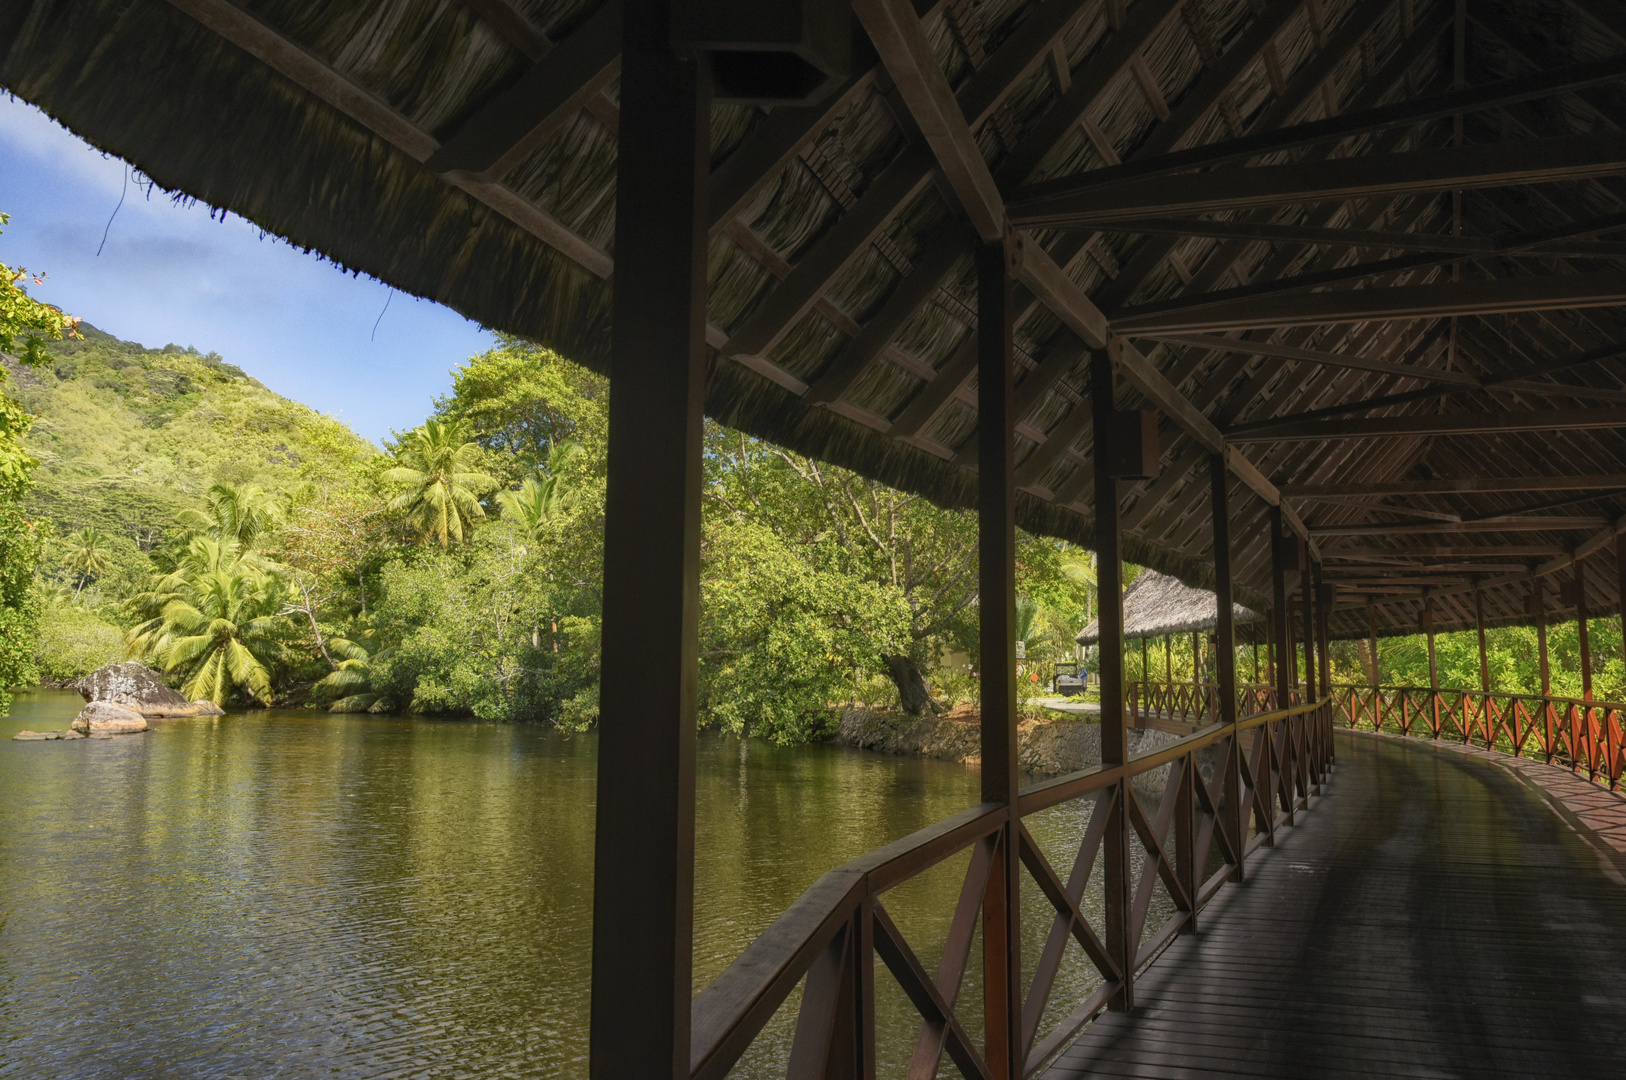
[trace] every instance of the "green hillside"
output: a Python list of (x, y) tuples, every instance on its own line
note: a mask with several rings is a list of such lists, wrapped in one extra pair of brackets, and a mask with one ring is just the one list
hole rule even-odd
[[(97, 584), (112, 597), (143, 583), (150, 566), (144, 554), (163, 542), (181, 510), (200, 507), (210, 485), (255, 483), (270, 490), (290, 490), (308, 477), (315, 462), (336, 451), (348, 456), (371, 451), (371, 446), (340, 422), (274, 393), (217, 354), (173, 345), (151, 350), (82, 324), (82, 339), (50, 343), (51, 365), (26, 369), (3, 357), (9, 375), (8, 388), (37, 417), (25, 444), (39, 462), (26, 512), (48, 523), (58, 537), (85, 526), (96, 526), (114, 539), (114, 570)], [(57, 576), (49, 544), (42, 569), (48, 578)]]

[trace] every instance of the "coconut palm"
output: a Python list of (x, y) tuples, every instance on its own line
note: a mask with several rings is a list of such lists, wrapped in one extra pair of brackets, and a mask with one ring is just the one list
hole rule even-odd
[(421, 539), (435, 542), (444, 547), (463, 540), (476, 519), (485, 517), (478, 497), (498, 485), (496, 480), (474, 468), (479, 446), (467, 440), (460, 424), (431, 420), (404, 436), (396, 452), (400, 465), (383, 473), (385, 481), (406, 485), (406, 489), (391, 502), (391, 509), (404, 512), (409, 524)]
[(66, 539), (68, 568), (78, 573), (78, 581), (72, 597), (76, 600), (89, 580), (100, 577), (110, 565), (111, 549), (109, 537), (94, 526), (86, 526), (69, 535)]
[(246, 552), (255, 549), (263, 537), (283, 519), (283, 498), (256, 484), (216, 484), (207, 492), (207, 511), (184, 510), (178, 519), (194, 533), (236, 543)]
[(237, 690), (267, 705), (271, 699), (271, 666), (287, 658), (284, 642), (291, 629), (286, 613), (286, 582), (243, 553), (236, 541), (194, 535), (181, 552), (172, 571), (156, 579), (151, 590), (132, 599), (130, 608), (145, 619), (127, 633), (129, 653), (187, 677), (182, 691), (193, 700), (206, 698), (222, 705)]
[(558, 444), (550, 449), (545, 478), (527, 478), (519, 489), (500, 492), (497, 501), (506, 517), (511, 517), (520, 522), (528, 532), (536, 535), (549, 523), (558, 519), (569, 503), (570, 493), (560, 473), (582, 452), (580, 444), (572, 441)]
[(329, 708), (330, 712), (363, 712), (372, 707), (382, 696), (373, 686), (376, 666), (385, 661), (395, 652), (393, 648), (378, 649), (375, 643), (335, 638), (326, 642), (331, 655), (342, 657), (334, 671), (316, 683), (313, 689), (320, 696), (336, 696)]

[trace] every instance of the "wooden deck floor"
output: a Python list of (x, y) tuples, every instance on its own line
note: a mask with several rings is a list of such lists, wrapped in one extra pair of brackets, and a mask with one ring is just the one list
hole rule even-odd
[(1249, 883), (1227, 888), (1203, 916), (1201, 934), (1179, 939), (1137, 985), (1134, 1012), (1102, 1016), (1047, 1072), (1048, 1080), (1090, 1076), (1149, 1077), (1626, 1077), (1626, 891), (1617, 854), (1588, 843), (1532, 788), (1496, 765), (1412, 742), (1345, 735), (1339, 736), (1337, 769), (1327, 797), (1259, 861)]

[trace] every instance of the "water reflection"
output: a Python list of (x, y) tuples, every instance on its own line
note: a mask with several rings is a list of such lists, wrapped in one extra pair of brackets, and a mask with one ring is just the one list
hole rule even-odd
[[(578, 1077), (586, 1075), (595, 741), (521, 727), (276, 712), (163, 722), (146, 735), (65, 743), (0, 743), (0, 1077)], [(977, 773), (953, 764), (818, 747), (795, 751), (707, 736), (697, 754), (696, 989), (708, 982), (824, 870), (977, 802)], [(935, 964), (965, 864), (962, 856), (886, 899), (928, 967)], [(0, 730), (63, 728), (80, 705), (75, 695), (41, 691), (22, 694)], [(1064, 875), (1083, 824), (1079, 806), (1061, 807), (1029, 822)], [(878, 1015), (887, 1073), (899, 1071), (912, 1041), (908, 1004), (891, 990)], [(793, 1018), (787, 1009), (736, 1074), (781, 1075)], [(1035, 889), (1024, 890), (1028, 956), (1035, 958), (1049, 923)], [(1078, 964), (1061, 980), (1064, 997), (1075, 998), (1094, 982)], [(972, 1029), (980, 1006), (965, 998)]]

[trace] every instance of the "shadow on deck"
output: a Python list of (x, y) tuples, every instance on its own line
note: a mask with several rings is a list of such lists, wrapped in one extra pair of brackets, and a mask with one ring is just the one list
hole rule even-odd
[(1104, 1013), (1046, 1072), (1049, 1080), (1088, 1076), (1157, 1077), (1620, 1077), (1626, 1058), (1626, 859), (1508, 768), (1428, 743), (1377, 736), (1341, 734), (1335, 776), (1315, 811), (1279, 835), (1278, 853), (1251, 866), (1249, 882), (1223, 891), (1202, 914), (1201, 933), (1181, 938), (1137, 983), (1132, 1014)]

